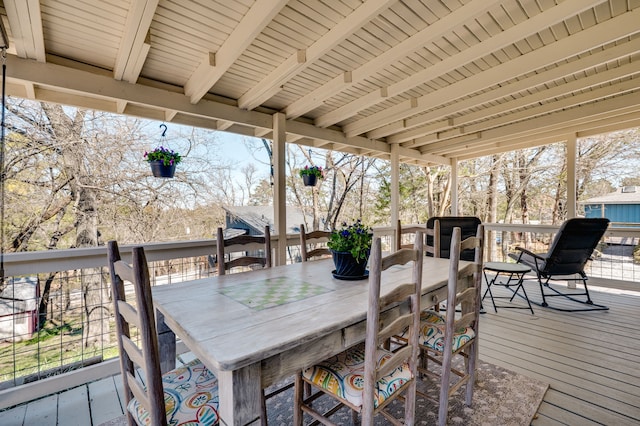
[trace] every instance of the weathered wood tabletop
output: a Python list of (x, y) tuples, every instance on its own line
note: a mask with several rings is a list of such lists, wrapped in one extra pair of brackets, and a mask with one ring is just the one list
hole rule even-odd
[[(221, 276), (153, 288), (154, 303), (159, 315), (161, 357), (165, 366), (175, 358), (175, 336), (179, 337), (194, 354), (218, 376), (219, 382), (221, 424), (241, 425), (259, 422), (261, 389), (295, 373), (302, 368), (337, 353), (364, 339), (367, 308), (368, 280), (348, 281), (335, 279), (331, 273), (333, 266), (331, 259), (327, 259)], [(449, 260), (426, 257), (424, 261), (422, 309), (426, 308), (445, 298)], [(386, 285), (410, 280), (411, 268), (407, 266), (391, 268), (383, 273), (383, 294)], [(163, 320), (171, 330), (162, 334)]]

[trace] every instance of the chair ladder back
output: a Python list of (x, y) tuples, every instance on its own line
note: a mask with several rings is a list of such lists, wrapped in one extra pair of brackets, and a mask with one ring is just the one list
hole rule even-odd
[[(381, 344), (391, 337), (402, 334), (403, 331), (408, 327), (412, 325), (412, 317), (410, 311), (404, 315), (400, 316), (387, 325), (378, 330), (378, 343)], [(385, 308), (398, 302), (408, 300), (415, 293), (415, 289), (413, 283), (407, 283), (397, 287), (390, 293), (380, 297), (379, 310), (383, 312)]]
[[(134, 397), (140, 402), (141, 406), (146, 409), (151, 406), (151, 402), (148, 397), (147, 391), (141, 382), (135, 377), (135, 373), (126, 372), (126, 381), (129, 385), (131, 391)], [(146, 380), (146, 376), (144, 379)]]
[[(264, 236), (241, 235), (224, 240), (224, 233), (222, 228), (218, 226), (217, 233), (217, 267), (218, 275), (225, 275), (226, 271), (236, 267), (250, 266), (257, 264), (265, 268), (272, 266), (272, 254), (271, 245), (270, 226), (265, 226)], [(264, 257), (245, 255), (226, 261), (226, 254), (236, 252), (247, 252), (247, 245), (253, 247), (257, 244), (265, 245), (263, 249), (265, 253)], [(208, 262), (211, 263), (211, 258)]]
[[(455, 307), (461, 305), (461, 317), (454, 321), (451, 328), (454, 330), (464, 327), (471, 326), (477, 332), (477, 325), (480, 300), (483, 255), (484, 235), (484, 227), (481, 223), (477, 228), (476, 236), (467, 238), (462, 241), (456, 240), (456, 229), (459, 229), (459, 238), (463, 234), (459, 227), (454, 228), (454, 235), (452, 238), (450, 262), (450, 280), (448, 290), (447, 310), (454, 309), (449, 312), (455, 312)], [(470, 249), (475, 250), (474, 261), (470, 263), (461, 269), (459, 269), (460, 258), (462, 251)], [(451, 280), (455, 277), (455, 285)], [(454, 274), (453, 271), (459, 271)]]
[[(440, 224), (438, 220), (433, 221), (433, 228), (425, 228), (424, 232), (425, 234), (424, 248), (424, 252), (429, 256), (437, 258), (440, 258)], [(428, 243), (431, 242), (431, 244)]]
[[(112, 295), (114, 302), (114, 316), (116, 325), (117, 339), (119, 348), (121, 373), (123, 373), (123, 385), (126, 404), (133, 398), (133, 392), (129, 384), (130, 382), (124, 375), (134, 371), (134, 365), (124, 349), (122, 341), (123, 337), (130, 338), (130, 331), (128, 322), (120, 315), (118, 305), (122, 302), (126, 305), (126, 299), (124, 287), (124, 283), (120, 276), (116, 271), (116, 265), (122, 261), (116, 241), (108, 241), (108, 257), (109, 269), (111, 281)], [(133, 419), (129, 417), (129, 425)]]
[[(161, 371), (159, 360), (159, 352), (148, 267), (143, 247), (132, 247), (132, 262), (131, 266), (125, 264), (121, 259), (117, 243), (111, 240), (108, 244), (109, 261), (119, 346), (121, 357), (121, 364), (127, 405), (134, 395), (145, 410), (149, 413), (152, 424), (165, 426), (167, 422)], [(136, 308), (127, 302), (124, 290), (124, 281), (130, 281), (133, 285), (135, 294)], [(131, 338), (131, 325), (137, 328), (140, 347)], [(144, 386), (136, 379), (136, 366), (141, 372), (144, 382)], [(131, 425), (133, 420), (127, 412)]]
[[(458, 284), (460, 281), (460, 276), (458, 272), (460, 259), (459, 255), (461, 247), (461, 229), (458, 227), (454, 227), (451, 239), (449, 258), (449, 266), (447, 295), (446, 306), (447, 311), (445, 330), (445, 335), (453, 334), (454, 330), (454, 320), (457, 303)], [(451, 351), (450, 347), (452, 343), (450, 339), (446, 338), (445, 343), (444, 352), (445, 354)]]
[[(417, 231), (413, 249), (402, 249), (382, 259), (381, 241), (379, 237), (373, 239), (370, 264), (369, 292), (365, 347), (364, 385), (362, 414), (363, 424), (368, 424), (376, 412), (381, 412), (383, 408), (391, 399), (374, 409), (374, 394), (376, 381), (382, 377), (408, 362), (415, 379), (403, 385), (408, 390), (405, 398), (405, 421), (412, 425), (415, 412), (417, 361), (419, 351), (418, 336), (422, 274), (423, 232)], [(381, 296), (382, 272), (393, 265), (403, 265), (413, 261), (412, 279), (410, 283), (401, 283)], [(377, 350), (387, 338), (404, 330), (409, 326), (409, 338), (406, 346), (397, 351), (381, 366), (377, 366)], [(410, 309), (386, 326), (380, 322), (380, 314), (392, 304), (408, 303)], [(389, 413), (383, 413), (388, 418)]]
[(407, 243), (403, 244), (402, 241), (403, 240), (402, 236), (406, 234), (414, 234), (417, 232), (425, 232), (426, 228), (425, 226), (408, 226), (403, 228), (400, 220), (398, 219), (395, 232), (396, 240), (396, 250), (399, 250), (403, 248), (413, 249), (414, 245), (413, 243)]
[(301, 258), (302, 262), (305, 262), (313, 257), (331, 255), (331, 251), (326, 247), (316, 247), (309, 251), (307, 244), (325, 243), (330, 239), (331, 232), (316, 230), (307, 233), (304, 224), (300, 224), (300, 236)]

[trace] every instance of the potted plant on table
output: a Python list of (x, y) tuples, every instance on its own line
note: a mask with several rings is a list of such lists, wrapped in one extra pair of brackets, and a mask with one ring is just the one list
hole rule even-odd
[(318, 179), (324, 178), (324, 174), (322, 168), (317, 166), (305, 166), (299, 173), (303, 180), (305, 186), (315, 186)]
[(182, 158), (180, 154), (172, 150), (160, 146), (149, 152), (145, 152), (144, 157), (150, 165), (154, 177), (170, 178), (174, 177), (176, 165), (182, 161)]
[(332, 253), (334, 264), (336, 268), (333, 272), (334, 277), (339, 279), (354, 280), (367, 278), (367, 273), (366, 268), (371, 248), (373, 236), (372, 228), (365, 225), (359, 219), (352, 224), (343, 223), (341, 228), (332, 231), (330, 238), (327, 244)]

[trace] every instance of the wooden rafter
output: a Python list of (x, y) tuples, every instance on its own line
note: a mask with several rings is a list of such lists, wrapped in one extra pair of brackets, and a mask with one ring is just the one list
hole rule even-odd
[(145, 0), (133, 2), (128, 14), (122, 39), (114, 67), (114, 78), (117, 80), (124, 80), (130, 83), (136, 83), (149, 51), (151, 43), (149, 31), (150, 26), (158, 4), (160, 0)]

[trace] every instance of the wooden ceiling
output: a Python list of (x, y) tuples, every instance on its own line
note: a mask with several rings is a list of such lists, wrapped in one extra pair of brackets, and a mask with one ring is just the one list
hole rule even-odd
[(10, 42), (7, 58), (7, 91), (12, 96), (89, 108), (260, 137), (271, 137), (274, 121), (284, 119), (288, 142), (387, 158), (396, 150), (401, 161), (419, 164), (443, 164), (484, 155), (565, 140), (570, 134), (579, 137), (640, 126), (640, 0), (88, 0), (4, 0), (0, 11)]

